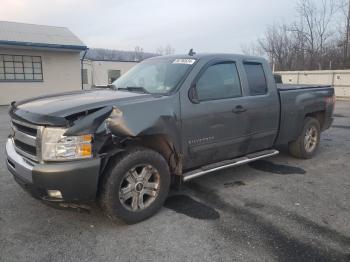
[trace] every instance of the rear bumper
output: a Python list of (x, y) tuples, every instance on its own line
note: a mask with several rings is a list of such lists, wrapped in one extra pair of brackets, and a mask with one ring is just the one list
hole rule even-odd
[[(21, 185), (24, 189), (28, 191), (35, 197), (43, 200), (52, 201), (75, 202), (95, 200), (97, 191), (100, 166), (100, 159), (96, 158), (92, 159), (57, 163), (34, 163), (29, 161), (25, 158), (18, 154), (15, 150), (12, 139), (8, 139), (6, 145), (6, 161), (7, 167), (14, 177), (17, 183)], [(62, 198), (52, 198), (47, 194), (48, 190), (58, 190), (61, 192)]]

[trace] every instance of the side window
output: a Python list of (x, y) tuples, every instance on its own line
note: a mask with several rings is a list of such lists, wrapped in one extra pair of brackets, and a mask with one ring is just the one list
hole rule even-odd
[(256, 63), (244, 63), (244, 66), (247, 77), (250, 93), (250, 95), (254, 96), (255, 95), (263, 95), (267, 93), (267, 85), (265, 75), (262, 64)]
[(237, 69), (235, 63), (223, 63), (215, 64), (207, 68), (203, 74), (199, 78), (196, 85), (198, 100), (201, 101), (222, 99), (227, 98), (231, 98), (241, 96), (241, 89), (240, 82)]

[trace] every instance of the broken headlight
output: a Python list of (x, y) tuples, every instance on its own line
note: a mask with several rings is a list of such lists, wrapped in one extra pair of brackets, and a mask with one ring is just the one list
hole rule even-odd
[(63, 136), (67, 129), (61, 128), (44, 128), (42, 135), (42, 159), (45, 161), (59, 161), (90, 158), (92, 157), (92, 135), (70, 136)]

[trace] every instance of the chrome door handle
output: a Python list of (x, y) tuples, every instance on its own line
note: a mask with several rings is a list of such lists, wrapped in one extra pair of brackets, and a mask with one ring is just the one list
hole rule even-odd
[(243, 107), (244, 106), (239, 105), (235, 107), (232, 111), (232, 112), (237, 114), (242, 113), (248, 110)]

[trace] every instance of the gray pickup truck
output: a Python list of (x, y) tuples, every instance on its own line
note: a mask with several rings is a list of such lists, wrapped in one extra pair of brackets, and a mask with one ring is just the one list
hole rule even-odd
[(128, 223), (136, 223), (153, 215), (161, 208), (167, 196), (171, 182), (179, 184), (205, 174), (214, 174), (218, 170), (239, 165), (278, 154), (275, 145), (288, 144), (290, 152), (295, 157), (307, 159), (314, 155), (319, 144), (321, 131), (330, 128), (335, 101), (333, 88), (329, 86), (277, 86), (267, 61), (262, 58), (227, 54), (186, 55), (166, 56), (151, 58), (140, 63), (114, 82), (110, 89), (80, 91), (40, 97), (12, 103), (9, 110), (11, 121), (11, 133), (6, 144), (6, 160), (8, 169), (14, 176), (15, 180), (35, 197), (45, 201), (71, 203), (83, 203), (96, 199), (105, 213), (112, 219), (121, 219)]

